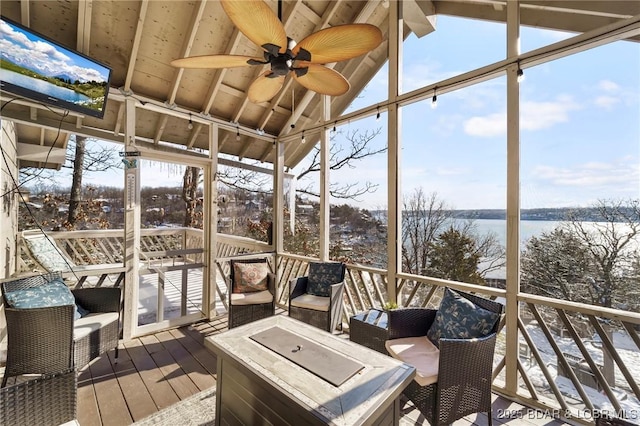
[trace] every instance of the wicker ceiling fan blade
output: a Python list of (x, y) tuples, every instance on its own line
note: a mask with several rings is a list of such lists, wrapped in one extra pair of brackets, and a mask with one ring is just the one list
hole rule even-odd
[(303, 49), (312, 54), (308, 61), (315, 64), (323, 64), (342, 61), (356, 57), (375, 49), (382, 41), (382, 34), (379, 28), (370, 24), (348, 24), (327, 28), (314, 33), (301, 40), (292, 50), (294, 57)]
[(172, 61), (171, 65), (175, 67), (186, 68), (216, 68), (239, 67), (248, 66), (252, 65), (248, 61), (252, 60), (263, 61), (261, 58), (256, 58), (248, 56), (234, 55), (208, 55), (204, 56), (197, 56), (178, 59)]
[(256, 103), (265, 102), (270, 100), (279, 92), (283, 85), (285, 80), (285, 76), (273, 77), (268, 77), (273, 73), (269, 70), (258, 77), (254, 81), (249, 88), (248, 93), (248, 97), (251, 102)]
[(350, 88), (350, 84), (343, 75), (334, 70), (321, 65), (311, 64), (304, 64), (305, 66), (309, 65), (307, 71), (304, 75), (298, 76), (296, 72), (293, 73), (294, 78), (303, 86), (308, 89), (323, 94), (333, 96), (340, 96), (347, 92)]
[(261, 47), (267, 44), (272, 44), (278, 46), (281, 53), (285, 53), (287, 46), (287, 36), (284, 27), (278, 18), (264, 1), (232, 0), (222, 0), (221, 3), (226, 13), (238, 29), (255, 44)]

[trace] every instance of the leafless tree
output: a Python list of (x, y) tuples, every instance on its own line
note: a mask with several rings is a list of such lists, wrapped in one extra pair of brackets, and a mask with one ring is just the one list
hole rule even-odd
[(425, 194), (422, 188), (417, 188), (412, 194), (403, 200), (402, 252), (402, 261), (403, 271), (413, 274), (422, 274), (428, 269), (431, 247), (436, 238), (445, 228), (452, 215), (443, 200), (439, 199), (437, 193)]
[(194, 227), (197, 225), (196, 210), (198, 203), (198, 196), (197, 191), (200, 180), (200, 174), (201, 168), (190, 166), (185, 168), (183, 176), (182, 198), (185, 203), (185, 217), (183, 226), (188, 227)]
[[(374, 130), (367, 130), (363, 132), (358, 129), (344, 133), (339, 131), (331, 138), (336, 138), (339, 134), (344, 134), (348, 145), (348, 149), (342, 147), (337, 144), (332, 144), (330, 150), (329, 166), (330, 170), (339, 170), (346, 167), (355, 168), (355, 163), (359, 160), (386, 152), (386, 147), (377, 149), (371, 148), (371, 143), (381, 132), (381, 128)], [(263, 188), (269, 187), (270, 182), (268, 177), (254, 171), (228, 167), (220, 167), (217, 178), (221, 184), (230, 188), (241, 189), (248, 192), (258, 193), (271, 192)], [(363, 182), (355, 181), (347, 184), (332, 183), (329, 190), (332, 197), (342, 199), (351, 199), (357, 201), (359, 196), (373, 192), (377, 189), (377, 185), (367, 181)], [(296, 176), (297, 182), (301, 182), (305, 178), (320, 172), (320, 149), (317, 145), (313, 150), (309, 162), (304, 169), (299, 171)], [(319, 192), (313, 188), (313, 183), (296, 189), (297, 194), (310, 196), (316, 198), (320, 196)]]
[(106, 171), (112, 168), (116, 168), (120, 165), (116, 160), (115, 149), (104, 148), (96, 149), (92, 149), (86, 145), (90, 139), (80, 136), (75, 136), (75, 143), (74, 156), (67, 155), (67, 161), (63, 167), (73, 168), (73, 175), (72, 184), (70, 192), (69, 207), (67, 222), (67, 227), (73, 228), (78, 218), (78, 214), (81, 209), (82, 189), (82, 185), (83, 177), (85, 172), (99, 172)]
[(640, 200), (600, 200), (589, 210), (591, 221), (585, 221), (585, 212), (578, 210), (571, 211), (563, 225), (588, 250), (597, 271), (597, 275), (589, 290), (594, 295), (593, 299), (600, 305), (606, 307), (612, 307), (614, 302), (623, 303), (632, 299), (637, 299), (639, 295), (638, 282), (631, 282), (629, 279), (640, 243)]
[(578, 302), (622, 309), (635, 309), (640, 303), (638, 267), (640, 240), (640, 212), (638, 208), (638, 200), (626, 201), (599, 200), (593, 207), (582, 209), (575, 209), (568, 213), (565, 221), (561, 222), (554, 230), (532, 238), (528, 241), (522, 256), (522, 271), (521, 280), (524, 290), (535, 294)]
[[(357, 129), (345, 132), (344, 136), (349, 145), (348, 150), (336, 144), (332, 144), (330, 148), (329, 161), (329, 170), (339, 170), (346, 167), (351, 168), (355, 168), (355, 162), (387, 151), (386, 147), (377, 149), (371, 148), (371, 143), (381, 132), (381, 128), (373, 130), (366, 130), (363, 132)], [(358, 201), (358, 197), (367, 193), (375, 192), (378, 186), (369, 182), (354, 181), (349, 183), (331, 183), (329, 190), (331, 196), (335, 198), (344, 199), (350, 199)], [(310, 161), (306, 168), (298, 173), (296, 177), (298, 182), (309, 175), (320, 172), (320, 149), (317, 145), (313, 151)], [(313, 189), (312, 184), (310, 184), (305, 187), (297, 189), (297, 193), (315, 197), (319, 197), (318, 191)], [(340, 131), (336, 134), (343, 134)]]
[(469, 251), (467, 255), (479, 260), (477, 274), (483, 278), (488, 272), (499, 269), (505, 265), (504, 247), (499, 243), (498, 236), (494, 233), (478, 234), (476, 222), (471, 219), (454, 221), (453, 212), (435, 192), (427, 195), (422, 188), (418, 188), (408, 197), (403, 202), (402, 239), (402, 265), (405, 272), (416, 274), (425, 274), (429, 269), (432, 259), (433, 250), (439, 236), (448, 229), (455, 230), (459, 235), (473, 243), (466, 246)]

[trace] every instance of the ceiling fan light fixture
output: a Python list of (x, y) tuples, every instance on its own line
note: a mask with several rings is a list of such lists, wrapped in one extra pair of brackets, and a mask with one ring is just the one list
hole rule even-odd
[(304, 144), (306, 143), (306, 139), (304, 134), (304, 130), (303, 132), (302, 130), (301, 143)]
[[(231, 0), (219, 0), (224, 10), (237, 29), (256, 45), (263, 49), (263, 58), (229, 54), (196, 56), (177, 59), (171, 62), (173, 66), (183, 68), (200, 68), (219, 69), (224, 68), (268, 65), (268, 70), (262, 73), (251, 83), (247, 95), (250, 102), (259, 103), (270, 101), (282, 89), (287, 75), (291, 74), (294, 79), (306, 89), (323, 95), (336, 96), (343, 95), (349, 91), (350, 85), (346, 78), (335, 70), (324, 65), (347, 60), (366, 54), (379, 46), (383, 37), (382, 32), (374, 25), (363, 23), (337, 25), (319, 30), (305, 37), (297, 43), (287, 36), (280, 16), (276, 16), (267, 2), (261, 1)], [(283, 0), (278, 0), (279, 11)]]
[(193, 128), (193, 124), (191, 116), (191, 113), (189, 113), (189, 122), (187, 128), (190, 130), (194, 129)]

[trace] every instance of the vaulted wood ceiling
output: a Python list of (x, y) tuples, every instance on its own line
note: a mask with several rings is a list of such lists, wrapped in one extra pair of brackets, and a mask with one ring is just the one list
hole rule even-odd
[[(59, 116), (37, 105), (16, 101), (7, 106), (1, 114), (17, 123), (18, 143), (48, 148), (54, 140), (57, 147), (65, 147), (67, 135), (75, 133), (91, 137), (124, 142), (124, 100), (133, 96), (138, 102), (135, 130), (139, 143), (158, 146), (176, 145), (193, 149), (208, 149), (208, 122), (215, 121), (221, 125), (219, 152), (242, 158), (273, 162), (273, 140), (321, 122), (321, 95), (308, 91), (288, 77), (282, 91), (269, 102), (254, 104), (247, 99), (247, 87), (264, 70), (262, 66), (217, 70), (185, 70), (172, 67), (169, 62), (180, 57), (221, 53), (260, 56), (262, 51), (235, 28), (218, 1), (163, 0), (31, 0), (3, 0), (1, 14), (66, 46), (77, 50), (111, 67), (113, 71), (106, 113), (103, 119), (69, 116), (61, 121)], [(370, 23), (380, 28), (384, 35), (384, 43), (369, 53), (351, 60), (329, 65), (344, 75), (352, 85), (349, 93), (331, 99), (331, 115), (338, 118), (387, 60), (387, 41), (389, 0), (352, 1), (284, 0), (282, 4), (282, 19), (288, 36), (298, 41), (320, 29), (345, 23)], [(521, 24), (580, 33), (640, 14), (640, 1), (558, 0), (521, 0)], [(439, 14), (506, 22), (506, 0), (405, 0), (405, 36), (412, 31), (421, 36), (433, 31), (433, 18)], [(313, 144), (289, 143), (285, 152), (285, 165), (292, 167), (312, 149)], [(36, 164), (31, 157), (23, 156), (23, 166)], [(266, 0), (276, 13), (277, 0)], [(3, 94), (3, 102), (13, 97)], [(193, 128), (189, 129), (189, 118), (193, 121)]]

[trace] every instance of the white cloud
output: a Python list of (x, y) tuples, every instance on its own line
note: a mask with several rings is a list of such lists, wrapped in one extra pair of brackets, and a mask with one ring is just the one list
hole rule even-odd
[(73, 63), (73, 59), (66, 54), (57, 47), (47, 41), (41, 40), (33, 41), (28, 39), (22, 32), (13, 30), (8, 24), (3, 21), (0, 27), (0, 32), (3, 36), (2, 49), (2, 56), (13, 62), (22, 66), (36, 71), (47, 76), (65, 75), (77, 80), (86, 81), (94, 80), (99, 81), (104, 81), (104, 77), (97, 70), (81, 67)]
[(473, 117), (467, 120), (463, 123), (464, 131), (471, 136), (490, 137), (506, 134), (506, 113), (495, 113), (481, 117)]
[[(628, 157), (611, 163), (599, 162), (589, 162), (570, 167), (536, 166), (533, 171), (533, 176), (538, 179), (546, 181), (548, 185), (576, 187), (600, 187), (609, 186), (617, 191), (621, 186), (625, 188), (632, 182), (637, 182), (640, 177), (640, 170), (637, 164), (637, 160)], [(638, 188), (636, 188), (636, 197)]]
[(620, 99), (615, 97), (604, 95), (596, 97), (596, 98), (594, 102), (596, 106), (609, 110), (613, 108), (613, 106), (619, 102), (620, 102)]
[(598, 83), (597, 87), (602, 90), (608, 92), (617, 92), (620, 88), (620, 86), (616, 83), (609, 80), (602, 80)]
[[(520, 126), (522, 130), (528, 130), (533, 131), (548, 128), (560, 123), (569, 121), (569, 112), (573, 110), (579, 109), (579, 105), (573, 101), (571, 97), (561, 95), (555, 101), (545, 102), (532, 102), (534, 101), (523, 102), (520, 110), (521, 116), (521, 121)], [(482, 116), (472, 117), (464, 122), (464, 130), (468, 135), (483, 137), (492, 137), (506, 134), (506, 112), (501, 112)]]

